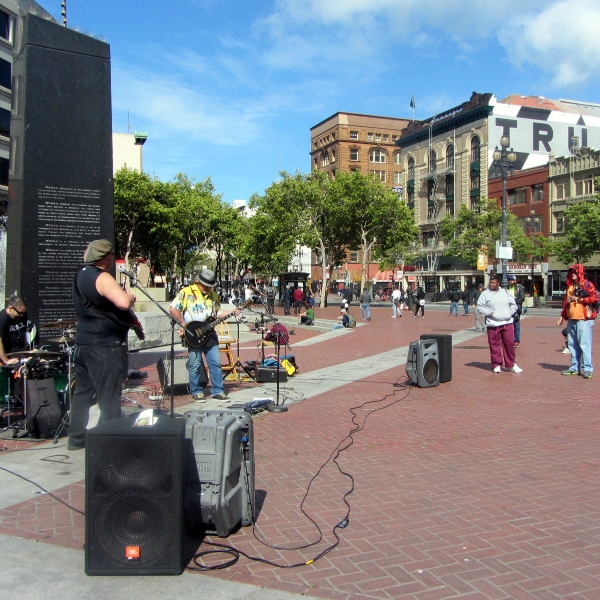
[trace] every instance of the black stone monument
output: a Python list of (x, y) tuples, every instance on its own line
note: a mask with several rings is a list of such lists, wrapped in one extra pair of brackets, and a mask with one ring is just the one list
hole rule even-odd
[[(33, 15), (19, 18), (13, 69), (13, 95), (8, 210), (6, 294), (17, 293), (26, 299), (29, 317), (39, 326), (61, 319), (68, 320), (75, 318), (70, 286), (88, 243), (97, 238), (113, 239), (114, 228), (113, 195), (110, 53), (108, 44)], [(56, 329), (42, 329), (43, 337), (56, 335)]]

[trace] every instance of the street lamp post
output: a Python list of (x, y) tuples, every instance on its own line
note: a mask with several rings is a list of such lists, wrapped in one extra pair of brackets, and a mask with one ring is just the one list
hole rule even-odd
[(532, 304), (533, 302), (535, 285), (534, 287), (534, 226), (540, 222), (540, 217), (536, 215), (534, 210), (532, 208), (530, 211), (530, 217), (527, 217), (526, 221), (528, 224), (529, 228), (532, 247), (531, 258), (531, 292)]
[[(501, 151), (496, 147), (493, 154), (494, 162), (494, 166), (496, 177), (499, 172), (502, 179), (502, 218), (501, 241), (501, 247), (505, 249), (507, 240), (507, 176), (513, 172), (516, 159), (516, 155), (512, 149), (508, 150), (510, 142), (508, 136), (503, 135), (500, 140)], [(504, 256), (501, 260), (503, 274), (502, 277), (502, 288), (508, 288), (507, 273), (507, 260)]]

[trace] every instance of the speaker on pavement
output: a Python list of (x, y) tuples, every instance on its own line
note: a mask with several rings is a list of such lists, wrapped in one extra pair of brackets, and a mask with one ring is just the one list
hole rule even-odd
[(422, 334), (420, 337), (421, 340), (428, 339), (435, 339), (438, 344), (439, 372), (440, 370), (439, 381), (441, 384), (452, 380), (452, 335), (448, 334)]
[(85, 572), (89, 575), (174, 575), (183, 573), (183, 506), (184, 420), (162, 417), (152, 426), (137, 426), (129, 419), (113, 419), (86, 431), (85, 526)]
[(220, 537), (227, 537), (231, 531), (240, 526), (249, 526), (254, 522), (255, 506), (255, 492), (253, 428), (252, 417), (243, 410), (197, 410), (186, 413), (184, 417), (186, 423), (185, 434), (186, 450), (184, 480), (184, 515), (187, 532), (193, 535), (202, 535), (206, 533), (215, 533)]
[(433, 387), (439, 385), (439, 372), (438, 349), (436, 340), (419, 340), (410, 343), (406, 365), (406, 373), (412, 385), (422, 388)]
[[(183, 394), (187, 394), (189, 389), (189, 376), (187, 367), (188, 361), (188, 355), (175, 356), (174, 392), (176, 395)], [(157, 369), (160, 383), (164, 394), (170, 393), (171, 389), (171, 364), (170, 355), (167, 354), (157, 362)], [(204, 359), (202, 355), (201, 364), (200, 385), (204, 387), (208, 384), (208, 378), (204, 364)]]

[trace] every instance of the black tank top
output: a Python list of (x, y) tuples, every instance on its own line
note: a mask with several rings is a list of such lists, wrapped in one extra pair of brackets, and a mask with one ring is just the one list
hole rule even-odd
[(73, 298), (78, 319), (77, 324), (76, 345), (110, 346), (123, 343), (126, 339), (129, 328), (127, 324), (128, 311), (118, 309), (115, 305), (100, 294), (96, 288), (96, 280), (103, 271), (95, 266), (84, 266), (77, 273), (76, 280), (80, 293), (88, 299), (91, 304), (101, 310), (114, 316), (113, 318), (86, 307), (75, 290), (75, 286), (73, 284)]

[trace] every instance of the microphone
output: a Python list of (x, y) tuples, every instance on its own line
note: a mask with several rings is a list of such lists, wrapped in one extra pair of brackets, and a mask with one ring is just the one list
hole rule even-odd
[(133, 280), (135, 280), (137, 279), (136, 275), (126, 270), (124, 266), (120, 265), (119, 264), (118, 271), (122, 273), (128, 277)]

